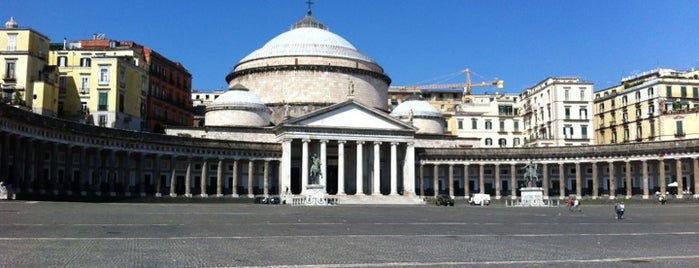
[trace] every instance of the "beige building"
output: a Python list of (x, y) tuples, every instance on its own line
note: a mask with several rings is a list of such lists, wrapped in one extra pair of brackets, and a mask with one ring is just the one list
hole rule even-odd
[(621, 84), (595, 93), (595, 109), (596, 143), (601, 144), (628, 143), (654, 141), (699, 138), (699, 117), (697, 113), (699, 106), (699, 71), (693, 70), (684, 72), (670, 69), (658, 69), (638, 75), (622, 79)]
[(58, 109), (57, 73), (55, 68), (48, 63), (49, 49), (49, 38), (33, 29), (19, 27), (14, 18), (10, 18), (5, 24), (5, 28), (0, 29), (0, 70), (2, 77), (1, 89), (3, 102), (24, 106), (39, 114), (51, 116), (56, 116)]

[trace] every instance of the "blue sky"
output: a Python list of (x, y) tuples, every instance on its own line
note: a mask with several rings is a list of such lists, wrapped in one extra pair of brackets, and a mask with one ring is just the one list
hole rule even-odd
[[(453, 0), (432, 1), (422, 0), (313, 0), (313, 16), (379, 63), (393, 80), (392, 85), (405, 85), (465, 82), (465, 77), (460, 71), (466, 68), (472, 69), (472, 82), (488, 81), (498, 78), (505, 81), (505, 92), (518, 93), (548, 77), (573, 76), (595, 83), (596, 91), (619, 84), (621, 78), (660, 67), (684, 70), (699, 67), (699, 0), (649, 1), (559, 1), (547, 0), (515, 1), (501, 0), (479, 1)], [(130, 40), (150, 47), (173, 60), (183, 63), (193, 76), (193, 89), (204, 91), (227, 88), (224, 77), (242, 58), (283, 32), (306, 14), (306, 0), (202, 1), (181, 0), (145, 1), (128, 0), (123, 1), (89, 0), (62, 1), (22, 0), (3, 0), (0, 15), (3, 23), (13, 15), (21, 27), (30, 27), (48, 36), (53, 41), (90, 39), (94, 33), (104, 33), (106, 38), (124, 41)], [(475, 93), (495, 89), (477, 88)]]

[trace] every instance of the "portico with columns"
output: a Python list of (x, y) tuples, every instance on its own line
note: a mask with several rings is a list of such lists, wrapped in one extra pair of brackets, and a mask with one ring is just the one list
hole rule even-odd
[(384, 113), (354, 101), (350, 100), (284, 122), (275, 128), (274, 132), (282, 145), (281, 182), (282, 192), (288, 188), (291, 194), (304, 195), (310, 182), (310, 174), (311, 160), (314, 155), (320, 159), (322, 177), (318, 184), (323, 185), (327, 194), (341, 196), (374, 196), (399, 195), (414, 196), (414, 138), (415, 128)]

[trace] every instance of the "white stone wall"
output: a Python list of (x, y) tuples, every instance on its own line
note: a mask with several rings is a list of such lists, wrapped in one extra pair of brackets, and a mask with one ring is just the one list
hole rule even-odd
[(277, 143), (276, 136), (272, 133), (266, 133), (257, 131), (255, 132), (246, 131), (242, 129), (231, 128), (224, 131), (219, 130), (201, 129), (187, 129), (169, 128), (165, 130), (167, 135), (176, 136), (184, 136), (188, 137), (212, 139), (225, 140), (234, 140), (239, 141), (254, 142)]
[(419, 129), (415, 133), (436, 134), (444, 134), (444, 128), (442, 120), (438, 119), (426, 118), (413, 118), (413, 126)]

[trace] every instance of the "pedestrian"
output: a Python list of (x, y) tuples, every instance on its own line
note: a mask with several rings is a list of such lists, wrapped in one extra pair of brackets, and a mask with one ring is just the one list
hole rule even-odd
[(620, 220), (623, 219), (624, 210), (625, 210), (624, 202), (623, 201), (621, 202), (617, 202), (615, 206), (616, 218), (616, 219)]
[(573, 209), (571, 210), (581, 212), (580, 203), (579, 199), (577, 198), (575, 198), (573, 202)]

